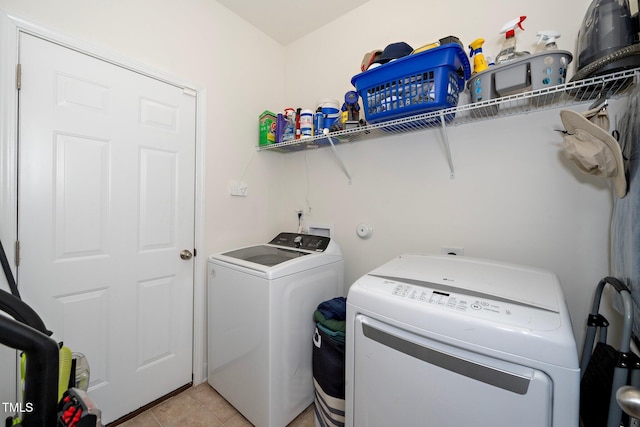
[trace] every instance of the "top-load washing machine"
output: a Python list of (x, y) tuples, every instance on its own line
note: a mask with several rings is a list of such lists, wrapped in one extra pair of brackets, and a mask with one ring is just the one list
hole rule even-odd
[(565, 300), (557, 276), (548, 271), (484, 260), (448, 255), (439, 256), (408, 254), (399, 257), (375, 269), (355, 282), (349, 290), (347, 300), (346, 379), (346, 426), (363, 427), (416, 426), (458, 427), (471, 425), (493, 427), (577, 427), (579, 423), (579, 394), (580, 372), (575, 341)]
[(241, 248), (210, 256), (208, 266), (208, 382), (252, 423), (259, 427), (284, 427), (313, 401), (312, 347), (314, 327), (313, 314), (319, 303), (344, 294), (344, 272), (343, 260), (339, 246), (329, 237), (290, 233), (281, 233), (268, 243)]

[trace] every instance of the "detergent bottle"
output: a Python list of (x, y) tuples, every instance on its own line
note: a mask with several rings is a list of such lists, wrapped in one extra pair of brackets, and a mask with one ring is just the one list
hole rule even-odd
[(536, 36), (539, 37), (538, 44), (539, 45), (544, 41), (544, 46), (542, 50), (557, 50), (558, 48), (556, 42), (557, 39), (561, 37), (560, 33), (553, 31), (539, 31)]
[(469, 55), (474, 58), (474, 65), (473, 74), (481, 72), (487, 69), (488, 65), (486, 60), (483, 54), (482, 46), (485, 41), (483, 38), (478, 38), (469, 44), (470, 53)]
[(519, 28), (524, 31), (522, 23), (526, 18), (526, 16), (521, 16), (506, 23), (501, 30), (499, 34), (505, 34), (505, 39), (503, 43), (502, 49), (496, 57), (495, 62), (499, 65), (517, 59), (518, 54), (516, 50), (516, 39), (515, 32), (517, 28)]

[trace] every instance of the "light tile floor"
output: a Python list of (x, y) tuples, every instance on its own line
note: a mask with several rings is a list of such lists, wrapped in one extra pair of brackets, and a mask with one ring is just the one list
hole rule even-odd
[[(199, 427), (252, 427), (251, 423), (247, 420), (206, 382), (197, 386), (192, 387), (146, 411), (132, 419), (119, 425), (119, 427), (176, 427), (180, 426)], [(314, 427), (313, 405), (311, 405), (286, 427)]]

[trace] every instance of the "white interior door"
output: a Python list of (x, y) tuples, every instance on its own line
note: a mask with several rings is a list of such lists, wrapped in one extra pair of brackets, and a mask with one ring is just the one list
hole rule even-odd
[(91, 367), (90, 395), (103, 411), (103, 422), (110, 422), (192, 381), (193, 259), (181, 259), (180, 251), (194, 249), (195, 96), (174, 86), (25, 33), (20, 35), (20, 56), (22, 83), (19, 98), (19, 237), (21, 244), (19, 282), (23, 299), (39, 313), (58, 341), (87, 356)]

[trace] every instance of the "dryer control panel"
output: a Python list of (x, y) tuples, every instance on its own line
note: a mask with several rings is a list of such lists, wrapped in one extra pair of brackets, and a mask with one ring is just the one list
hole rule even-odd
[(438, 309), (456, 315), (468, 316), (503, 323), (528, 329), (551, 330), (559, 327), (559, 315), (555, 312), (519, 302), (505, 300), (499, 297), (473, 292), (467, 294), (451, 290), (449, 286), (432, 283), (411, 284), (385, 277), (374, 277), (378, 280), (368, 280), (365, 286), (369, 288), (374, 288), (388, 295), (390, 295), (419, 305), (415, 309), (422, 310)]
[[(422, 289), (419, 287), (403, 284), (398, 284), (394, 286), (392, 294), (398, 296), (404, 297), (421, 302), (454, 310), (461, 312), (465, 312), (469, 310), (488, 311), (497, 314), (501, 314), (503, 307), (494, 301), (480, 299), (465, 295), (454, 294), (442, 291)], [(504, 306), (504, 314), (508, 315), (512, 314), (512, 310)]]

